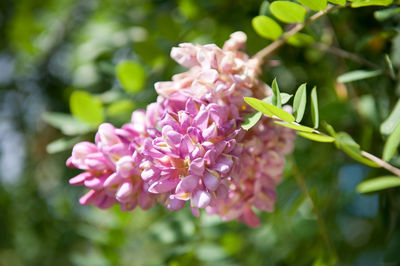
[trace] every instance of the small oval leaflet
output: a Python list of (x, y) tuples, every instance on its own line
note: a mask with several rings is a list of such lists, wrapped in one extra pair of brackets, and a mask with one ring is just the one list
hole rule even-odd
[(276, 40), (280, 37), (282, 33), (282, 29), (280, 25), (274, 20), (266, 16), (257, 16), (252, 19), (252, 25), (255, 31), (261, 36), (267, 39)]
[(314, 11), (318, 11), (323, 10), (327, 7), (327, 0), (299, 0), (297, 1)]
[(304, 7), (298, 4), (292, 2), (286, 1), (275, 1), (271, 3), (270, 8), (271, 13), (277, 18), (283, 22), (288, 23), (300, 23), (304, 21), (306, 13), (306, 11)]
[(130, 93), (136, 93), (142, 90), (145, 84), (146, 80), (146, 73), (143, 68), (139, 63), (132, 61), (123, 61), (118, 64), (116, 70), (117, 77), (122, 86), (124, 90)]
[(368, 193), (390, 188), (400, 186), (400, 178), (396, 176), (383, 176), (364, 181), (357, 186), (356, 191), (359, 193)]
[(95, 124), (101, 124), (104, 120), (103, 106), (100, 100), (88, 93), (84, 91), (75, 91), (71, 94), (70, 101), (70, 105), (71, 113), (76, 117), (82, 121)]

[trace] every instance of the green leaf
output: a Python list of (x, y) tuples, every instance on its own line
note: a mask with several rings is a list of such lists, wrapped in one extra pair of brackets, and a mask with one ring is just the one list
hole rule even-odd
[(400, 123), (400, 99), (399, 99), (396, 104), (393, 110), (387, 119), (381, 124), (380, 129), (381, 134), (386, 135), (390, 135), (394, 130), (397, 124)]
[(278, 23), (274, 20), (266, 16), (257, 16), (252, 19), (252, 25), (255, 31), (261, 36), (267, 39), (276, 40), (280, 37), (282, 33), (282, 29)]
[(297, 33), (292, 36), (291, 36), (285, 41), (289, 44), (298, 47), (305, 46), (310, 44), (314, 42), (314, 38), (312, 36), (302, 33)]
[(75, 135), (84, 134), (92, 131), (96, 128), (94, 125), (83, 122), (70, 115), (62, 113), (53, 113), (47, 112), (43, 114), (42, 118), (45, 122), (54, 127), (60, 130), (63, 134), (68, 135)]
[(316, 133), (301, 132), (297, 132), (297, 134), (305, 138), (315, 141), (320, 142), (324, 142), (328, 143), (336, 141), (334, 140), (336, 139), (330, 136), (324, 135), (323, 135)]
[(305, 111), (307, 99), (306, 90), (306, 83), (300, 85), (296, 92), (293, 103), (293, 114), (294, 114), (296, 118), (296, 122), (300, 122), (302, 119)]
[(352, 2), (351, 7), (355, 8), (359, 7), (372, 6), (387, 6), (391, 4), (392, 4), (393, 0), (356, 0), (358, 1), (353, 1), (353, 4)]
[(328, 2), (330, 2), (334, 4), (341, 5), (345, 5), (346, 4), (346, 0), (328, 0)]
[(318, 128), (319, 124), (319, 115), (318, 104), (318, 100), (317, 95), (316, 88), (315, 85), (311, 92), (311, 113), (314, 126), (314, 128)]
[(245, 102), (255, 109), (255, 110), (259, 111), (268, 116), (272, 117), (274, 114), (270, 111), (269, 110), (264, 101), (261, 101), (255, 98), (249, 97), (244, 97)]
[(260, 119), (262, 115), (262, 113), (261, 112), (257, 112), (248, 115), (244, 117), (244, 120), (242, 124), (241, 125), (242, 128), (247, 131), (248, 130), (254, 126)]
[(327, 6), (327, 0), (296, 0), (305, 6), (309, 8), (314, 11), (324, 10)]
[(387, 140), (384, 146), (383, 153), (383, 160), (388, 161), (396, 154), (398, 146), (399, 146), (400, 142), (400, 123), (398, 123), (398, 124), (394, 131), (390, 135)]
[(337, 78), (337, 81), (342, 83), (346, 83), (356, 81), (374, 77), (382, 74), (382, 71), (378, 70), (369, 71), (363, 70), (357, 70), (349, 72), (348, 72), (341, 75)]
[(108, 106), (107, 110), (107, 114), (111, 116), (117, 116), (128, 112), (130, 113), (134, 110), (135, 106), (134, 102), (128, 99), (123, 99), (125, 100), (120, 100), (115, 102)]
[(282, 104), (281, 103), (281, 96), (278, 85), (275, 77), (272, 83), (272, 92), (273, 90), (272, 104), (280, 108), (281, 108)]
[(368, 193), (390, 188), (400, 186), (400, 178), (396, 176), (383, 176), (364, 181), (357, 186), (356, 191), (359, 193)]
[(81, 137), (76, 137), (71, 139), (61, 138), (56, 140), (50, 143), (46, 146), (46, 149), (47, 153), (52, 154), (64, 151), (71, 148), (72, 147), (78, 142), (81, 140)]
[(389, 8), (387, 9), (379, 10), (374, 12), (374, 15), (375, 19), (379, 21), (383, 21), (388, 19), (398, 14), (400, 14), (400, 8)]
[(280, 108), (262, 101), (255, 98), (249, 97), (245, 97), (244, 99), (246, 103), (247, 103), (255, 109), (262, 112), (267, 115), (272, 117), (274, 115), (279, 118), (285, 121), (290, 123), (295, 121), (295, 118), (289, 113), (285, 111)]
[(362, 156), (359, 144), (356, 143), (352, 138), (352, 137), (345, 132), (338, 132), (336, 135), (336, 139), (335, 143), (338, 148), (342, 150), (351, 157), (356, 160), (362, 163), (371, 167), (380, 167), (379, 165), (372, 161)]
[(116, 72), (118, 79), (122, 86), (124, 90), (130, 93), (137, 93), (142, 90), (145, 84), (146, 80), (146, 73), (142, 66), (138, 63), (133, 61), (124, 61), (117, 64)]
[[(282, 105), (287, 103), (293, 96), (293, 95), (286, 93), (280, 93), (281, 101), (281, 103)], [(273, 95), (269, 96), (263, 99), (263, 101), (268, 102), (266, 103), (272, 104)]]
[(293, 123), (289, 123), (278, 121), (274, 121), (274, 123), (279, 125), (293, 129), (298, 131), (311, 133), (312, 131), (313, 133), (314, 129), (306, 126), (294, 124)]
[(300, 23), (304, 21), (306, 13), (306, 11), (304, 7), (298, 4), (292, 2), (286, 1), (275, 1), (271, 3), (270, 8), (271, 13), (277, 18), (283, 22), (288, 23)]
[(70, 109), (72, 114), (79, 119), (85, 122), (96, 124), (101, 124), (104, 120), (103, 107), (101, 101), (96, 97), (84, 91), (74, 91), (70, 97)]

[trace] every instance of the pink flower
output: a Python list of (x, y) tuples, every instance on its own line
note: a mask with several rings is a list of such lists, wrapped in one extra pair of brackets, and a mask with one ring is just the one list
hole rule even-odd
[(271, 94), (271, 89), (256, 77), (260, 73), (259, 62), (238, 50), (244, 47), (246, 40), (246, 34), (236, 31), (224, 45), (222, 49), (212, 44), (203, 46), (186, 43), (172, 49), (170, 56), (181, 65), (190, 68), (187, 72), (174, 75), (172, 81), (158, 82), (154, 86), (159, 95), (157, 102), (148, 105), (147, 110), (137, 110), (132, 115), (132, 121), (121, 128), (116, 128), (107, 123), (100, 126), (95, 138), (95, 143), (83, 142), (76, 144), (66, 165), (85, 171), (70, 180), (72, 185), (83, 185), (91, 190), (79, 200), (81, 204), (93, 204), (101, 208), (106, 208), (118, 203), (124, 211), (131, 211), (138, 205), (143, 209), (148, 209), (158, 201), (170, 210), (180, 210), (188, 200), (194, 216), (200, 215), (199, 209), (205, 209), (207, 213), (219, 215), (224, 221), (238, 219), (253, 227), (257, 226), (261, 223), (253, 210), (272, 211), (276, 200), (275, 186), (281, 181), (285, 160), (284, 155), (290, 152), (293, 146), (294, 133), (289, 129), (275, 125), (270, 118), (262, 118), (260, 122), (248, 132), (241, 129), (241, 121), (250, 111), (243, 99), (244, 95), (263, 98)]

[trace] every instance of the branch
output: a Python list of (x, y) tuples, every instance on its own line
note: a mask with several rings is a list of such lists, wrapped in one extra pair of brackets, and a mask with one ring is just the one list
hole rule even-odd
[(389, 171), (399, 177), (400, 177), (400, 169), (395, 167), (383, 160), (377, 157), (376, 156), (365, 151), (361, 151), (361, 155), (362, 155), (367, 158), (376, 163), (381, 167)]
[(378, 65), (366, 59), (355, 54), (339, 48), (337, 47), (330, 46), (323, 43), (316, 43), (312, 45), (318, 49), (327, 52), (329, 52), (337, 56), (351, 60), (374, 69), (380, 70), (391, 78), (393, 79), (397, 78), (393, 75), (393, 73), (383, 69)]
[(284, 34), (281, 38), (273, 42), (255, 54), (253, 57), (254, 58), (259, 60), (260, 64), (269, 56), (275, 51), (283, 45), (287, 40), (289, 38), (305, 28), (306, 26), (332, 11), (341, 8), (345, 6), (334, 6), (332, 5), (330, 6), (324, 10), (320, 11), (316, 13), (307, 20), (306, 22), (297, 24), (290, 30)]

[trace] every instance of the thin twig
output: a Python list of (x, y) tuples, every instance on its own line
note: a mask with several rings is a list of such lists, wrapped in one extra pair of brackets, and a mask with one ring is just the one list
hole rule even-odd
[(362, 155), (367, 158), (378, 164), (381, 167), (400, 177), (400, 169), (395, 167), (381, 159), (372, 154), (369, 153), (365, 151), (361, 151), (361, 155)]
[(330, 252), (332, 257), (339, 263), (339, 258), (337, 254), (336, 250), (331, 239), (330, 238), (328, 233), (324, 222), (320, 212), (317, 206), (313, 200), (311, 196), (303, 176), (298, 167), (297, 166), (296, 162), (293, 157), (289, 157), (289, 161), (292, 167), (293, 173), (299, 186), (302, 191), (311, 202), (313, 206), (313, 211), (317, 218), (317, 220), (321, 234)]
[(289, 38), (297, 33), (303, 29), (308, 25), (323, 16), (334, 10), (344, 7), (345, 6), (335, 6), (331, 5), (326, 9), (318, 12), (309, 18), (308, 20), (303, 23), (296, 24), (292, 29), (287, 32), (279, 39), (273, 42), (255, 54), (253, 57), (259, 60), (260, 64), (270, 55), (284, 44), (287, 40)]
[(339, 48), (337, 47), (327, 45), (323, 43), (316, 43), (312, 45), (318, 49), (327, 52), (329, 52), (337, 56), (351, 60), (374, 69), (380, 70), (385, 74), (389, 76), (390, 78), (395, 79), (395, 76), (390, 72), (386, 70), (382, 69), (382, 67), (366, 59), (355, 54)]

